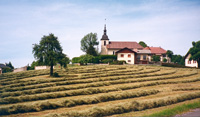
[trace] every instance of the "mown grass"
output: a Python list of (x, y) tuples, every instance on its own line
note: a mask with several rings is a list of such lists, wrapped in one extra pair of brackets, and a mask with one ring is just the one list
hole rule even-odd
[(145, 115), (144, 117), (170, 117), (175, 115), (180, 114), (184, 112), (186, 112), (192, 109), (199, 108), (200, 108), (200, 100), (189, 104), (184, 104), (174, 107), (175, 108), (166, 109), (162, 111), (154, 113), (149, 115)]

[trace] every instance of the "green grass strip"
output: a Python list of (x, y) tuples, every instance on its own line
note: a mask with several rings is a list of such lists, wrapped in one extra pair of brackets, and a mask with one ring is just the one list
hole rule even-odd
[(170, 117), (175, 115), (180, 114), (183, 112), (186, 112), (190, 110), (191, 109), (200, 108), (200, 100), (194, 102), (193, 103), (185, 104), (180, 105), (173, 108), (162, 110), (164, 111), (157, 112), (146, 116), (151, 117)]

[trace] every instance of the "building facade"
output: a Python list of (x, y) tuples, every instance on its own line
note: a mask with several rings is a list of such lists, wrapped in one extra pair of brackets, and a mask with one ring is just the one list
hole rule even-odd
[(160, 47), (147, 47), (145, 48), (141, 46), (141, 45), (136, 42), (122, 41), (109, 41), (109, 39), (107, 35), (106, 24), (104, 27), (103, 33), (104, 32), (102, 37), (101, 40), (101, 55), (117, 55), (117, 60), (124, 60), (129, 64), (147, 64), (152, 61), (152, 56), (155, 55), (160, 56), (160, 61), (164, 61), (163, 60), (165, 57), (169, 63), (170, 61), (169, 57), (167, 57), (166, 53), (167, 51)]
[(185, 57), (185, 66), (190, 67), (194, 67), (198, 68), (198, 62), (194, 60), (189, 60), (191, 56), (191, 54), (187, 53)]

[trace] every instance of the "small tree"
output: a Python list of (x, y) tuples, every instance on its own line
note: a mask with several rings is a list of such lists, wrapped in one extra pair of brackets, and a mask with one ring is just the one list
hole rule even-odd
[(53, 36), (55, 35), (53, 34), (52, 33), (47, 36), (43, 36), (39, 44), (34, 44), (33, 51), (34, 56), (38, 61), (39, 62), (43, 63), (45, 65), (49, 65), (50, 67), (50, 76), (53, 76), (53, 66), (57, 64), (60, 60), (59, 55), (60, 57), (63, 53), (62, 52), (62, 48), (59, 42), (57, 37)]
[(87, 63), (92, 62), (92, 61), (94, 58), (94, 56), (90, 55), (86, 54), (88, 55), (83, 55), (79, 57), (79, 63), (82, 64), (86, 64), (87, 66)]
[(147, 47), (147, 44), (145, 42), (141, 41), (140, 40), (139, 44), (144, 47)]
[(198, 42), (192, 42), (193, 47), (191, 48), (190, 48), (189, 52), (191, 55), (190, 60), (196, 60), (198, 64), (198, 68), (200, 68), (200, 41), (196, 41)]
[(13, 71), (14, 67), (10, 61), (9, 63), (5, 63), (7, 67), (10, 67)]
[(168, 57), (172, 59), (173, 53), (171, 50), (167, 50), (167, 53), (166, 53)]
[(68, 65), (70, 63), (70, 59), (66, 56), (68, 55), (66, 55), (63, 53), (59, 55), (59, 61), (58, 62), (61, 66), (61, 70), (63, 66), (66, 70), (67, 67), (67, 63)]
[(153, 57), (153, 61), (157, 62), (160, 61), (160, 56), (154, 55)]
[(86, 35), (82, 38), (81, 43), (81, 50), (84, 52), (86, 52), (86, 54), (90, 54), (91, 55), (96, 56), (98, 52), (95, 50), (94, 46), (99, 44), (98, 40), (97, 35), (96, 33), (90, 33)]

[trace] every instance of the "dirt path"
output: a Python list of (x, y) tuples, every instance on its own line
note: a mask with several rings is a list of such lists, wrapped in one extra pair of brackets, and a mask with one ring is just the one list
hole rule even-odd
[(181, 115), (177, 115), (173, 117), (200, 117), (200, 108), (196, 109), (194, 109), (189, 112), (185, 113)]

